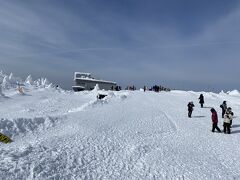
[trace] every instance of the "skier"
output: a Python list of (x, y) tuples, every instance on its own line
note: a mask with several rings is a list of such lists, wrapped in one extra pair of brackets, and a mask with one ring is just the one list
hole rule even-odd
[(192, 101), (190, 102), (189, 102), (187, 106), (188, 106), (188, 116), (190, 119), (193, 111), (193, 109), (194, 105)]
[(201, 104), (201, 108), (203, 108), (204, 101), (204, 97), (202, 93), (199, 98), (199, 103)]
[(231, 132), (230, 128), (231, 126), (233, 114), (233, 112), (232, 112), (230, 107), (228, 107), (224, 116), (224, 133), (226, 133), (226, 130), (229, 135)]
[(216, 131), (215, 130), (216, 128), (218, 132), (222, 132), (221, 131), (218, 126), (218, 116), (216, 110), (214, 108), (210, 108), (212, 109), (210, 110), (212, 114), (212, 132)]
[(222, 118), (224, 118), (224, 115), (227, 109), (227, 106), (226, 101), (222, 101), (224, 102), (219, 106), (222, 108)]

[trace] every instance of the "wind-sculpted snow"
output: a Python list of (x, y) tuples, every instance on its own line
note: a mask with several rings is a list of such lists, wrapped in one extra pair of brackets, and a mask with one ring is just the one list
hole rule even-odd
[[(0, 117), (0, 125), (1, 131), (11, 136), (15, 142), (8, 144), (0, 144), (0, 179), (35, 179), (39, 180), (48, 179), (143, 179), (240, 179), (240, 173), (240, 145), (240, 123), (238, 111), (240, 111), (239, 96), (222, 93), (218, 94), (201, 92), (205, 97), (204, 109), (198, 103), (199, 92), (174, 91), (161, 93), (136, 91), (122, 91), (118, 92), (97, 90), (80, 92), (70, 92), (62, 91), (52, 88), (29, 89), (25, 96), (7, 92), (8, 98), (1, 99)], [(211, 133), (211, 117), (210, 108), (214, 107), (217, 111), (219, 116), (219, 126), (222, 130), (223, 121), (220, 117), (221, 111), (219, 106), (224, 99), (232, 108), (235, 114), (233, 121), (232, 134)], [(188, 101), (193, 101), (195, 105), (192, 118), (187, 118), (187, 105)], [(108, 95), (101, 100), (97, 99), (98, 94)]]
[(57, 123), (63, 119), (65, 118), (63, 117), (36, 117), (32, 119), (28, 118), (24, 118), (10, 119), (12, 120), (6, 119), (0, 119), (0, 132), (12, 138), (13, 138), (19, 135), (24, 134), (38, 130), (46, 130), (51, 127), (54, 127), (56, 124)]

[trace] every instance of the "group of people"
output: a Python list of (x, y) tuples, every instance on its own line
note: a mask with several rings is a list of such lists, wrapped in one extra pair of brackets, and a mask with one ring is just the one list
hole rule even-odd
[(162, 86), (155, 85), (149, 88), (146, 86), (144, 86), (144, 92), (147, 90), (156, 92), (165, 91), (170, 91), (170, 88), (166, 88)]
[[(170, 91), (170, 88), (166, 88), (162, 86), (155, 85), (151, 87), (144, 86), (143, 88), (144, 92), (147, 91), (152, 91), (156, 92), (165, 91)], [(128, 86), (124, 89), (127, 90), (135, 91), (136, 89), (136, 88), (133, 84), (132, 86)]]
[(122, 87), (121, 89), (121, 86), (114, 86), (116, 87), (112, 86), (111, 89), (112, 91), (116, 90), (114, 91), (121, 91)]
[(124, 89), (127, 90), (135, 91), (136, 89), (136, 88), (133, 84), (132, 86), (128, 86)]
[[(232, 111), (231, 107), (227, 107), (227, 105), (226, 101), (223, 101), (223, 102), (220, 106), (222, 110), (222, 118), (224, 118), (223, 127), (225, 128), (223, 129), (224, 133), (226, 133), (230, 134), (231, 132), (232, 121), (234, 113)], [(215, 132), (215, 128), (218, 132), (221, 132), (220, 128), (218, 126), (218, 116), (216, 110), (213, 108), (210, 109), (210, 110), (212, 114), (211, 118), (212, 120), (212, 132)], [(188, 117), (191, 118), (194, 106), (193, 101), (189, 102), (187, 106), (188, 106)], [(203, 107), (204, 101), (204, 97), (202, 93), (199, 98), (199, 102), (201, 106), (202, 109)]]

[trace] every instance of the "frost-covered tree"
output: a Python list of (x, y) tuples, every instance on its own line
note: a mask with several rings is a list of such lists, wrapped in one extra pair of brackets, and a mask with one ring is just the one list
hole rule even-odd
[(1, 87), (4, 89), (7, 89), (8, 87), (8, 76), (4, 76), (2, 82), (1, 86), (2, 85)]
[(33, 85), (33, 81), (31, 75), (29, 75), (26, 79), (24, 83), (27, 85)]

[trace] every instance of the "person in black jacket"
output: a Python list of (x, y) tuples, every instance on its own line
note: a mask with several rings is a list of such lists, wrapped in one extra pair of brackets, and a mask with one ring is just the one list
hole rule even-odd
[(199, 98), (199, 103), (201, 104), (201, 108), (203, 108), (204, 101), (204, 97), (202, 93)]
[(219, 106), (222, 108), (222, 118), (224, 118), (224, 115), (227, 109), (227, 106), (226, 101), (222, 101), (224, 102)]
[(189, 102), (187, 106), (188, 106), (188, 116), (190, 119), (193, 111), (194, 104), (193, 103), (193, 102)]

